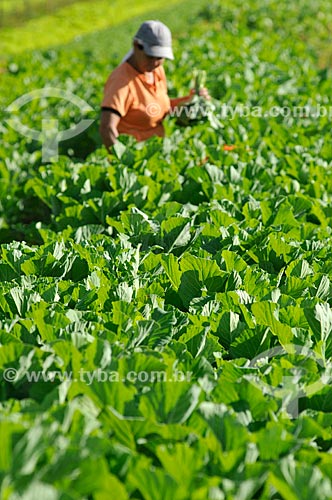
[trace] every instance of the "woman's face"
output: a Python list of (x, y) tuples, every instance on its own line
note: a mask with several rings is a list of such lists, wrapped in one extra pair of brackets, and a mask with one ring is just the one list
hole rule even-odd
[(139, 71), (143, 73), (147, 72), (151, 72), (164, 63), (164, 58), (155, 57), (147, 55), (144, 51), (143, 46), (136, 42), (134, 44), (134, 52), (136, 65)]

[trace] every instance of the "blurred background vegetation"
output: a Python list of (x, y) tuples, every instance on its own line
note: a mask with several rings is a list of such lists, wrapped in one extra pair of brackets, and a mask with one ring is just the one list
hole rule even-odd
[(61, 7), (75, 3), (78, 0), (0, 0), (0, 26), (4, 27), (9, 25), (16, 26), (29, 19), (54, 12)]

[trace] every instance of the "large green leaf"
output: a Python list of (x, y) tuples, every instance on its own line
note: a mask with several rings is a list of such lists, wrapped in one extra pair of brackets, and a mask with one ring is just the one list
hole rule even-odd
[(143, 416), (150, 418), (154, 421), (165, 423), (185, 423), (197, 407), (201, 390), (197, 385), (191, 385), (186, 382), (168, 381), (169, 382), (158, 383), (151, 387), (149, 391), (141, 397), (139, 406)]
[(244, 446), (248, 439), (248, 431), (237, 419), (234, 413), (233, 413), (224, 405), (205, 402), (199, 406), (200, 414), (214, 433), (221, 444), (224, 451), (236, 450), (241, 448), (245, 452)]
[(279, 470), (275, 473), (271, 474), (270, 482), (283, 497), (293, 500), (297, 500), (299, 498), (311, 498), (314, 500), (322, 499), (326, 500), (331, 497), (332, 491), (331, 481), (323, 476), (319, 469), (305, 464), (297, 465), (290, 455), (290, 457), (281, 461)]
[(187, 497), (178, 495), (178, 485), (172, 477), (161, 469), (151, 466), (148, 468), (142, 464), (137, 464), (129, 476), (128, 481), (132, 489), (139, 491), (145, 500), (153, 500), (161, 498), (165, 500), (172, 500), (176, 499), (183, 500)]

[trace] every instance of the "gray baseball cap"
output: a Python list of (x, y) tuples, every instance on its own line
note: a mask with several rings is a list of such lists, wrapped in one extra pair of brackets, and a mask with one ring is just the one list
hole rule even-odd
[(171, 33), (168, 27), (160, 21), (152, 20), (143, 22), (135, 35), (134, 39), (143, 45), (144, 51), (149, 56), (165, 58), (173, 60), (174, 58), (172, 50), (172, 38)]

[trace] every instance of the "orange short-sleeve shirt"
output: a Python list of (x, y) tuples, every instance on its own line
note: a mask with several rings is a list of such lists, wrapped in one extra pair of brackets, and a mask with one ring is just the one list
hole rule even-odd
[(162, 121), (170, 108), (170, 101), (167, 91), (167, 85), (165, 73), (162, 66), (158, 66), (154, 71), (154, 83), (152, 84), (147, 82), (144, 74), (139, 73), (127, 62), (123, 62), (110, 75), (105, 85), (102, 107), (112, 108), (121, 116), (118, 128), (118, 133), (133, 135), (138, 141), (142, 141), (154, 135), (163, 136), (164, 132)]

